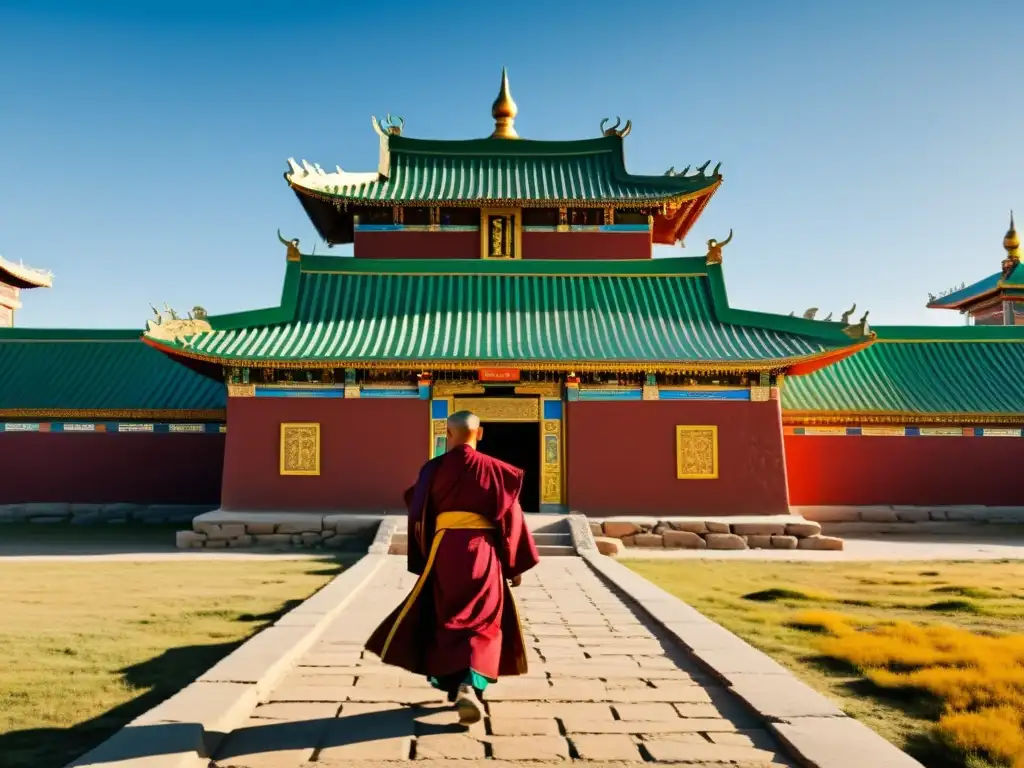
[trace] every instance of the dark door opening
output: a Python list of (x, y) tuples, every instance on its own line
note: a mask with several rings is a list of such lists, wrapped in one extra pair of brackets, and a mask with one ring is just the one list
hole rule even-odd
[(525, 471), (520, 503), (525, 512), (540, 512), (540, 424), (536, 422), (483, 422), (484, 433), (478, 447), (481, 452), (506, 462)]

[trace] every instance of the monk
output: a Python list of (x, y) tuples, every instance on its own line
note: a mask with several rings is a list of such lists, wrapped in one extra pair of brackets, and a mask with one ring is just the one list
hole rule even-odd
[(510, 587), (520, 586), (522, 574), (539, 563), (537, 548), (526, 525), (519, 500), (524, 471), (476, 451), (483, 432), (478, 416), (465, 410), (449, 417), (447, 424), (448, 452), (425, 463), (415, 486), (406, 492), (409, 526), (408, 569), (420, 577), (407, 598), (375, 631), (365, 646), (384, 662), (423, 675), (455, 705), (462, 725), (478, 722), (482, 716), (481, 698), (485, 688), (502, 676), (523, 675), (527, 670), (525, 645)]

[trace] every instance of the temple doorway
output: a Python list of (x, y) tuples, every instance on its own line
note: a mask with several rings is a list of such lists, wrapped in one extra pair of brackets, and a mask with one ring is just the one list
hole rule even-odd
[(483, 421), (484, 435), (479, 444), (481, 452), (504, 461), (524, 470), (525, 474), (520, 501), (524, 512), (540, 512), (540, 461), (541, 457), (540, 422)]

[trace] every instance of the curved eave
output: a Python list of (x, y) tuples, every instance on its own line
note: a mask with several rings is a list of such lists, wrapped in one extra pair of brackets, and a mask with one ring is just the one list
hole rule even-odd
[(568, 373), (591, 372), (615, 372), (679, 374), (713, 372), (719, 373), (768, 372), (785, 372), (797, 365), (813, 363), (823, 356), (828, 356), (830, 351), (789, 358), (721, 361), (715, 360), (670, 361), (664, 360), (569, 360), (507, 359), (335, 359), (305, 358), (285, 359), (224, 357), (195, 352), (188, 348), (145, 337), (145, 343), (172, 357), (217, 366), (286, 369), (354, 368), (358, 369), (416, 371), (425, 370), (442, 371), (473, 370), (497, 365), (525, 370)]
[(30, 289), (43, 287), (47, 288), (52, 287), (52, 275), (18, 265), (0, 258), (0, 282), (22, 289)]
[(721, 177), (707, 179), (708, 184), (695, 190), (683, 191), (665, 191), (643, 196), (574, 199), (570, 198), (543, 198), (531, 199), (509, 198), (463, 198), (441, 199), (429, 198), (375, 199), (327, 192), (305, 186), (286, 175), (286, 181), (297, 195), (309, 197), (326, 203), (372, 207), (417, 206), (456, 207), (510, 207), (533, 208), (568, 207), (588, 207), (608, 205), (639, 207), (680, 204), (703, 197), (710, 197), (721, 183)]
[(1024, 413), (1010, 412), (915, 412), (893, 411), (791, 410), (783, 409), (782, 416), (784, 426), (855, 426), (864, 424), (923, 425), (1008, 425), (1019, 426), (1024, 424)]

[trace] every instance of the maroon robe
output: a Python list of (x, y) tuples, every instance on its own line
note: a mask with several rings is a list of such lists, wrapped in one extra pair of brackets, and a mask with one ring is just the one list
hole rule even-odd
[[(408, 569), (422, 577), (408, 598), (375, 631), (365, 646), (385, 662), (425, 676), (440, 678), (472, 669), (488, 679), (526, 673), (525, 649), (515, 605), (507, 581), (535, 566), (539, 561), (536, 546), (526, 525), (519, 501), (524, 471), (463, 445), (425, 464), (416, 485), (406, 492), (409, 520)], [(431, 567), (425, 574), (438, 515), (452, 511), (477, 513), (492, 523), (493, 529), (445, 529)]]

